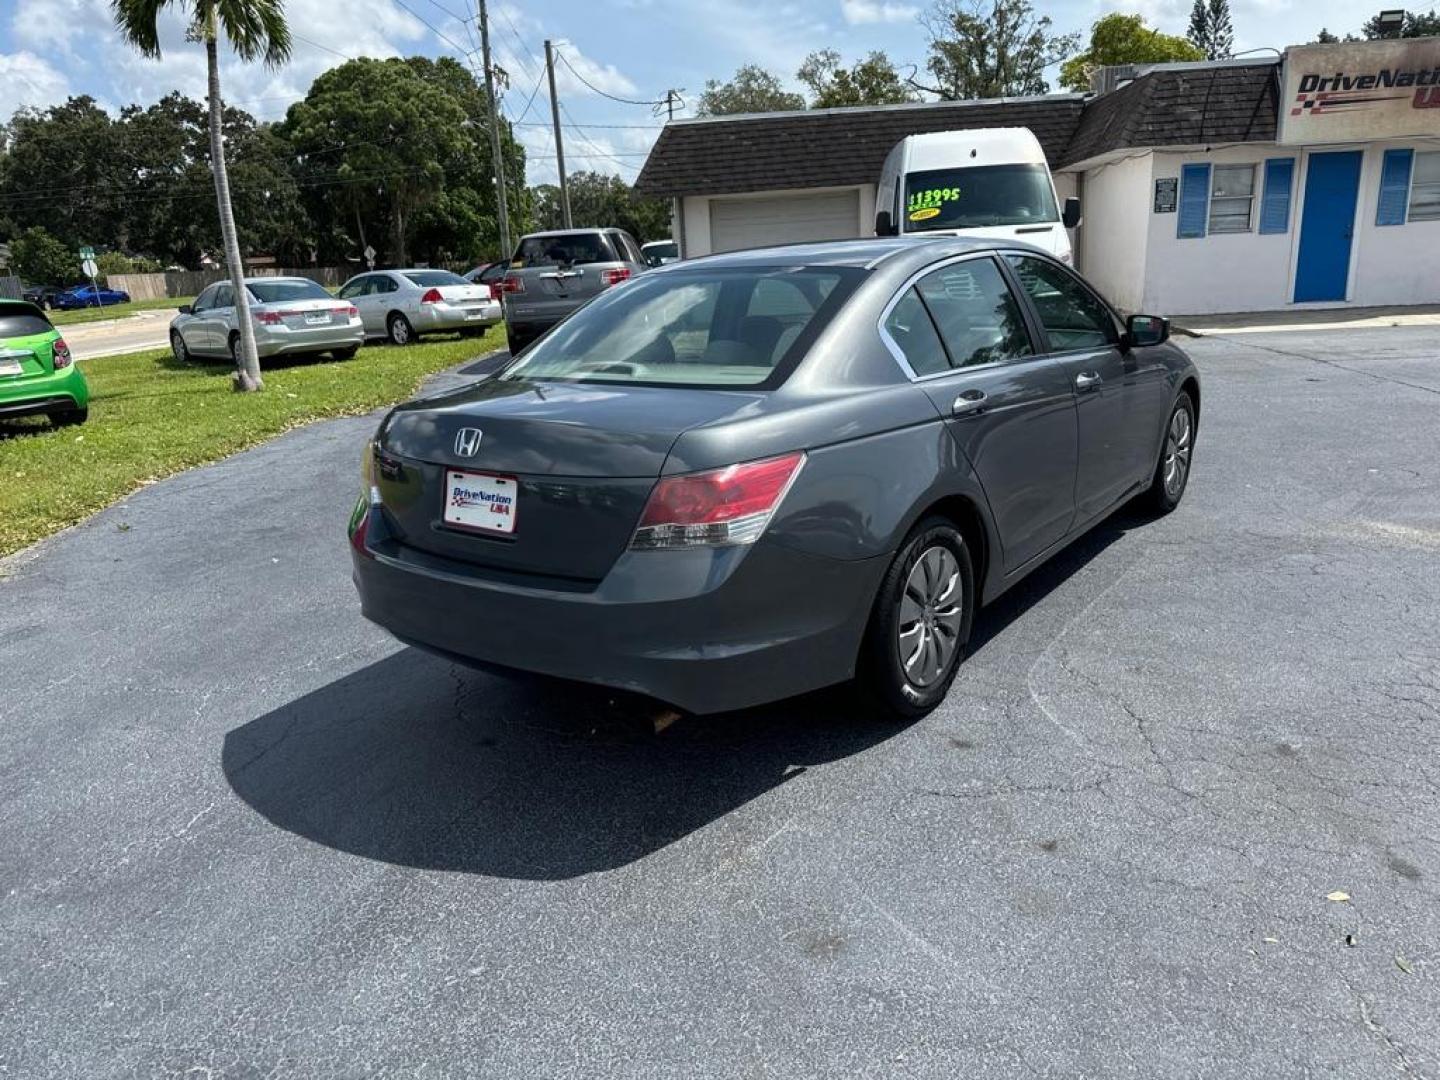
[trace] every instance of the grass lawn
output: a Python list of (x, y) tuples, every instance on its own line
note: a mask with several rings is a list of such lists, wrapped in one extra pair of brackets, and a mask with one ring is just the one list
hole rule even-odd
[(124, 317), (146, 310), (173, 309), (193, 301), (193, 297), (142, 300), (100, 307), (90, 307), (66, 311), (54, 310), (46, 313), (53, 325), (60, 326)]
[(482, 338), (436, 337), (408, 347), (366, 346), (349, 362), (323, 359), (262, 364), (266, 390), (253, 395), (232, 392), (229, 367), (222, 364), (178, 364), (167, 350), (81, 361), (92, 393), (86, 425), (54, 430), (43, 417), (0, 422), (0, 557), (87, 517), (147, 482), (227, 455), (314, 419), (364, 413), (412, 395), (424, 377), (503, 346), (503, 328), (494, 328)]

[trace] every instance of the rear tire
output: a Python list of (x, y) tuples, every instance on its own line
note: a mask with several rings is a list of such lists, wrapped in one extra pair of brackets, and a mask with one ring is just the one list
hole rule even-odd
[(88, 418), (88, 408), (79, 408), (57, 412), (53, 412), (46, 415), (53, 426), (59, 428), (84, 424)]
[(1151, 486), (1145, 497), (1151, 510), (1157, 515), (1168, 514), (1179, 505), (1188, 484), (1195, 439), (1195, 417), (1193, 403), (1188, 393), (1182, 392), (1177, 398), (1167, 421), (1161, 449)]
[(387, 336), (390, 343), (397, 346), (404, 346), (410, 344), (414, 339), (414, 333), (413, 328), (406, 317), (402, 314), (397, 312), (390, 315), (387, 320)]
[(862, 648), (857, 683), (881, 710), (898, 719), (917, 719), (934, 709), (945, 698), (963, 660), (972, 625), (976, 597), (973, 564), (963, 536), (948, 519), (928, 516), (914, 528), (882, 579)]
[(349, 347), (331, 350), (331, 355), (335, 360), (342, 361), (346, 361), (351, 359), (358, 353), (358, 346), (351, 346)]

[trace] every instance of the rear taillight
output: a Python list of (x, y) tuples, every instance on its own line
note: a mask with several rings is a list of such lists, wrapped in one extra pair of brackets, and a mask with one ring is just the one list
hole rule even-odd
[(627, 267), (605, 269), (601, 273), (602, 284), (607, 287), (615, 285), (630, 279), (631, 275), (631, 270)]
[(333, 314), (338, 314), (350, 318), (358, 316), (358, 308), (353, 305), (342, 305), (331, 309)]
[(498, 284), (501, 292), (512, 293), (525, 293), (525, 287), (524, 280), (518, 276), (508, 275), (502, 278)]
[(430, 288), (422, 296), (420, 300), (422, 304), (438, 303), (442, 301), (442, 296), (440, 292), (437, 288)]
[(276, 311), (254, 311), (254, 318), (256, 322), (265, 325), (281, 325), (283, 322), (283, 313)]
[(806, 458), (802, 452), (781, 457), (736, 465), (708, 472), (662, 478), (653, 488), (631, 545), (635, 549), (662, 549), (754, 543), (760, 536)]
[(52, 344), (52, 365), (54, 370), (59, 370), (70, 366), (73, 358), (66, 342), (58, 337)]

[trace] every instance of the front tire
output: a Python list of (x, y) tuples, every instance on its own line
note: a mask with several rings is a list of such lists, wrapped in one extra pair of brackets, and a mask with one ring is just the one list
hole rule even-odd
[(868, 695), (886, 712), (900, 719), (916, 719), (933, 710), (946, 696), (963, 659), (972, 624), (976, 598), (973, 563), (962, 535), (947, 518), (931, 517), (922, 521), (910, 534), (882, 580), (863, 648), (859, 682)]
[(172, 331), (170, 338), (170, 343), (175, 360), (182, 365), (190, 363), (191, 358), (182, 336), (179, 332)]
[(1195, 416), (1193, 403), (1188, 393), (1182, 392), (1176, 400), (1167, 423), (1161, 450), (1147, 498), (1151, 508), (1158, 515), (1168, 514), (1179, 505), (1187, 486), (1191, 466), (1195, 435)]
[(410, 344), (414, 338), (413, 328), (407, 318), (402, 314), (397, 312), (390, 315), (387, 321), (387, 336), (390, 343), (397, 346), (402, 346)]
[(507, 324), (506, 331), (507, 348), (512, 358), (522, 351), (529, 343), (529, 339), (522, 336), (512, 329)]

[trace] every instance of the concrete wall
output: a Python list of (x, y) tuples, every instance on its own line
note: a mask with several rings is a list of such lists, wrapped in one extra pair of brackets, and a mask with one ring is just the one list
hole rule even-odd
[(1440, 220), (1409, 222), (1400, 226), (1379, 226), (1375, 224), (1384, 150), (1388, 148), (1408, 148), (1418, 151), (1440, 151), (1440, 143), (1409, 140), (1374, 145), (1368, 149), (1362, 171), (1351, 278), (1351, 301), (1360, 306), (1410, 305), (1440, 303)]
[[(1108, 300), (1125, 311), (1138, 312), (1144, 310), (1144, 280), (1149, 214), (1153, 201), (1150, 155), (1146, 154), (1107, 163), (1085, 174), (1082, 196), (1082, 223), (1078, 231), (1077, 266)], [(1071, 174), (1058, 174), (1055, 183), (1063, 205), (1062, 180), (1073, 194), (1075, 177)]]

